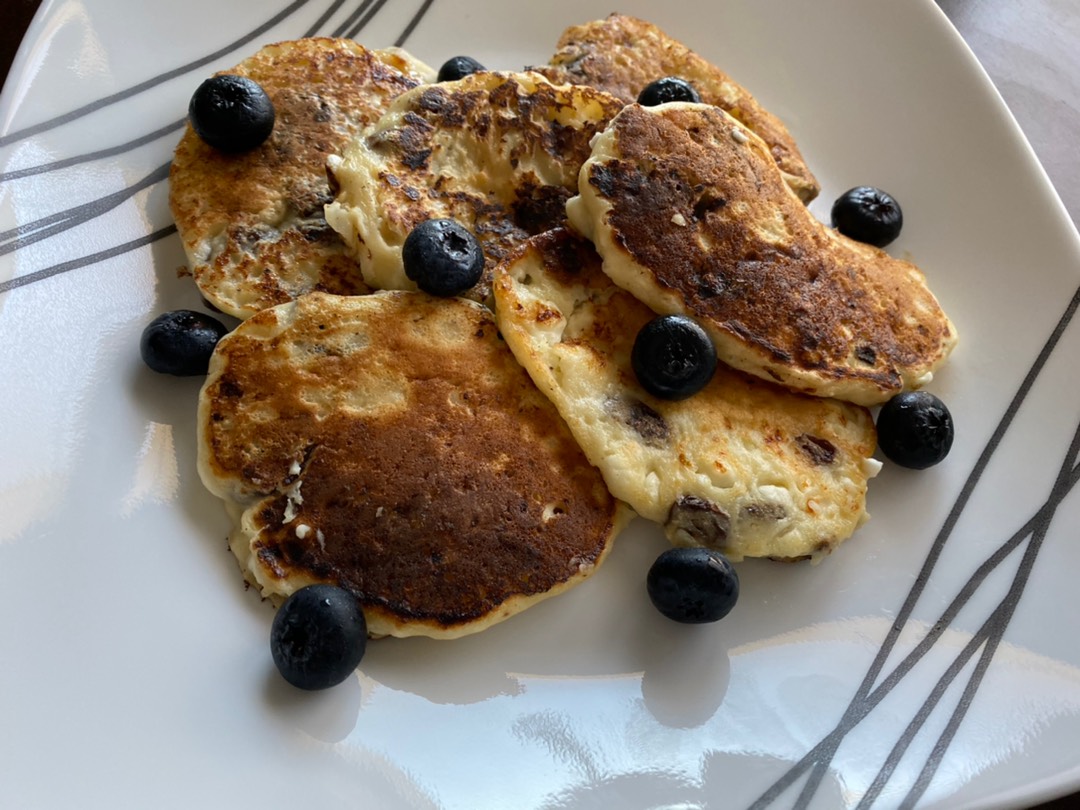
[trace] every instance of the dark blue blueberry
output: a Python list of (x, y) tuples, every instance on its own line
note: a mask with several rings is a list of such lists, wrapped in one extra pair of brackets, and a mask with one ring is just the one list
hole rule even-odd
[(189, 310), (176, 310), (159, 315), (143, 331), (140, 342), (140, 353), (145, 364), (157, 372), (181, 376), (206, 375), (210, 358), (217, 343), (228, 331), (224, 324), (212, 316)]
[(719, 550), (703, 548), (673, 548), (664, 552), (655, 560), (648, 573), (646, 583), (649, 596), (655, 607), (668, 618), (683, 623), (704, 623), (715, 622), (728, 614), (736, 603), (739, 593), (739, 577), (730, 561)]
[(639, 94), (637, 102), (644, 106), (655, 106), (670, 102), (687, 102), (700, 103), (700, 96), (694, 87), (684, 79), (677, 77), (665, 77), (648, 84)]
[(882, 190), (867, 186), (860, 186), (847, 191), (835, 201), (831, 210), (832, 225), (842, 234), (854, 240), (880, 247), (886, 246), (898, 237), (902, 229), (903, 219), (901, 208), (894, 198)]
[(456, 56), (446, 61), (441, 67), (437, 76), (437, 82), (455, 81), (477, 72), (486, 70), (485, 66), (469, 56)]
[(270, 641), (273, 660), (281, 675), (291, 684), (301, 689), (314, 690), (329, 688), (343, 682), (358, 666), (365, 652), (367, 640), (366, 622), (357, 598), (351, 592), (333, 585), (319, 584), (305, 587), (293, 593), (277, 611), (272, 625)]
[(455, 296), (473, 287), (481, 278), (485, 264), (483, 251), (474, 235), (455, 221), (448, 219), (432, 219), (421, 223), (410, 232), (403, 245), (402, 256), (405, 273), (423, 292), (442, 297)]
[(229, 74), (220, 74), (204, 81), (194, 93), (189, 104), (189, 120), (195, 131), (204, 142), (218, 150), (226, 152), (243, 152), (256, 148), (268, 138), (274, 127), (275, 111), (270, 98), (259, 84), (248, 78)]
[(954, 437), (954, 424), (950, 411), (938, 397), (922, 390), (897, 394), (883, 405), (877, 419), (878, 446), (889, 460), (903, 467), (914, 469), (925, 469), (942, 461), (950, 451)]
[(633, 346), (631, 360), (633, 370), (639, 382), (646, 391), (659, 398), (670, 400), (685, 399), (702, 389), (711, 379), (718, 362), (714, 346), (702, 327), (689, 318), (679, 315), (669, 315), (655, 318), (640, 329)]

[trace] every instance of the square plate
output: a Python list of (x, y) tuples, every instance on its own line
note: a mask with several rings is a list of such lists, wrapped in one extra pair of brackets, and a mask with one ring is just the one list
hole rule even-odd
[(159, 377), (142, 366), (137, 346), (144, 324), (165, 310), (201, 307), (168, 211), (165, 175), (191, 92), (212, 71), (229, 67), (265, 43), (317, 32), (350, 36), (373, 48), (399, 43), (433, 66), (460, 52), (503, 70), (546, 61), (562, 28), (609, 13), (597, 2), (263, 2), (149, 4), (126, 0), (46, 3), (31, 27), (0, 100), (0, 332), (5, 383), (0, 390), (0, 626), (0, 777), (5, 803), (18, 807), (357, 806), (409, 808), (1012, 806), (1080, 787), (1080, 644), (1069, 621), (1080, 554), (1075, 542), (1080, 375), (1075, 374), (1080, 239), (1014, 121), (960, 38), (933, 3), (853, 0), (624, 3), (620, 10), (649, 19), (721, 66), (786, 122), (824, 189), (810, 209), (823, 220), (838, 193), (860, 183), (884, 187), (904, 204), (905, 232), (888, 250), (919, 263), (960, 334), (960, 346), (929, 388), (949, 404), (958, 426), (948, 460), (918, 474), (888, 465), (869, 490), (870, 522), (820, 566), (741, 563), (742, 599), (725, 621), (705, 628), (674, 625), (652, 611), (641, 582), (664, 541), (658, 529), (636, 521), (591, 581), (480, 635), (449, 643), (418, 639), (373, 642), (355, 678), (323, 694), (294, 694), (274, 673), (266, 642), (272, 610), (244, 588), (224, 541), (229, 521), (195, 472), (195, 380)]

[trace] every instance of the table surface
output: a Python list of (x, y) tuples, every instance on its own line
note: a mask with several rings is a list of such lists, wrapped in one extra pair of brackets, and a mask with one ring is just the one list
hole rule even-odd
[[(1073, 222), (1080, 226), (1080, 107), (1080, 4), (1075, 0), (1025, 0), (1024, 4), (1010, 0), (936, 0), (975, 53), (1016, 118), (1060, 196)], [(4, 0), (3, 23), (0, 27), (0, 82), (6, 76), (18, 44), (41, 0)], [(1041, 805), (1037, 810), (1063, 810), (1080, 806), (1080, 793)]]

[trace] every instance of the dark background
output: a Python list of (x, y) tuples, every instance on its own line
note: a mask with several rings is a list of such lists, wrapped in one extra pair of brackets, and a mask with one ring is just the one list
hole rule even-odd
[(35, 11), (39, 4), (39, 0), (3, 0), (3, 9), (0, 13), (0, 82), (6, 77), (16, 50), (29, 23)]

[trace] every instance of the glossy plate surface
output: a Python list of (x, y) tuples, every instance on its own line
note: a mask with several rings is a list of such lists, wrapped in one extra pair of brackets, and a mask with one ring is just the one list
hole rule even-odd
[(888, 466), (870, 487), (871, 522), (820, 566), (743, 563), (741, 600), (731, 615), (715, 626), (683, 627), (662, 619), (646, 601), (644, 572), (665, 544), (659, 531), (639, 521), (626, 532), (596, 578), (481, 635), (454, 642), (388, 640), (372, 644), (356, 678), (325, 694), (297, 694), (273, 672), (267, 642), (272, 610), (244, 587), (225, 544), (226, 516), (195, 475), (194, 415), (199, 380), (159, 377), (142, 366), (136, 345), (144, 325), (162, 311), (200, 305), (167, 209), (166, 169), (192, 89), (211, 71), (231, 66), (267, 42), (318, 32), (351, 35), (372, 48), (400, 42), (431, 65), (465, 52), (498, 69), (543, 62), (563, 27), (609, 13), (609, 2), (360, 2), (60, 0), (43, 6), (0, 99), (0, 746), (0, 803), (13, 807), (225, 807), (536, 808), (1018, 806), (1080, 786), (1080, 644), (1076, 632), (1079, 503), (1076, 498), (1080, 327), (1073, 317), (1080, 280), (1080, 241), (1023, 137), (978, 65), (933, 3), (859, 0), (624, 3), (620, 10), (650, 19), (721, 65), (788, 124), (824, 190), (811, 209), (824, 220), (833, 197), (859, 183), (884, 187), (905, 206), (905, 231), (889, 250), (918, 262), (960, 331), (960, 348), (929, 388), (950, 405), (959, 430), (944, 464), (919, 474)]

